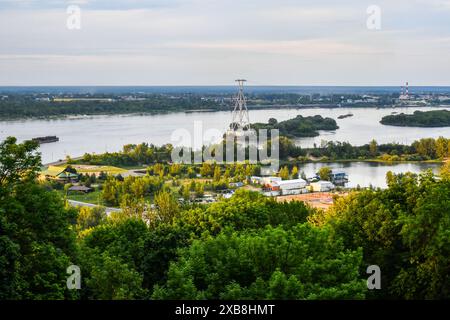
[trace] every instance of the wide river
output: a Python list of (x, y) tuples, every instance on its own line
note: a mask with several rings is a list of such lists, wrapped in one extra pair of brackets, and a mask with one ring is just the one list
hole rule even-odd
[[(124, 144), (146, 142), (158, 145), (171, 142), (177, 144), (171, 140), (172, 133), (178, 129), (186, 129), (194, 138), (194, 127), (202, 128), (203, 132), (209, 129), (216, 129), (224, 132), (231, 119), (231, 112), (200, 112), (186, 113), (182, 112), (157, 115), (122, 115), (77, 117), (51, 120), (36, 120), (0, 121), (0, 141), (9, 136), (16, 136), (20, 141), (40, 136), (55, 135), (61, 139), (58, 143), (43, 144), (40, 148), (44, 164), (66, 158), (66, 154), (75, 157), (80, 156), (87, 152), (102, 153), (106, 151), (119, 151)], [(320, 145), (322, 140), (332, 141), (347, 141), (354, 145), (363, 145), (375, 138), (379, 143), (395, 142), (405, 144), (409, 144), (418, 139), (426, 137), (450, 137), (450, 127), (442, 128), (415, 128), (384, 126), (379, 123), (381, 118), (394, 112), (412, 113), (416, 110), (425, 111), (439, 109), (431, 107), (410, 107), (406, 108), (387, 108), (383, 109), (367, 108), (337, 108), (329, 109), (319, 108), (297, 109), (277, 109), (251, 110), (249, 114), (251, 122), (267, 122), (269, 118), (275, 118), (279, 121), (290, 119), (300, 114), (304, 116), (320, 115), (336, 119), (339, 129), (331, 132), (321, 132), (320, 137), (300, 139), (296, 143), (303, 147), (310, 147), (315, 144)], [(436, 169), (436, 165), (424, 164), (420, 165), (412, 164), (385, 165), (354, 163), (344, 168), (349, 174), (352, 185), (366, 186), (371, 183), (376, 186), (384, 186), (384, 175), (389, 170), (396, 172), (412, 171), (417, 172), (429, 167)], [(353, 113), (353, 117), (342, 119), (337, 119), (338, 115)]]

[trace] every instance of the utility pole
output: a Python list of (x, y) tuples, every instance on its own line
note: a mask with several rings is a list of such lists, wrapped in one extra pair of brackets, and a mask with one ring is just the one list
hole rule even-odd
[(233, 112), (232, 113), (232, 121), (229, 128), (233, 131), (246, 131), (250, 129), (250, 124), (248, 111), (244, 94), (244, 83), (247, 81), (244, 79), (237, 79), (236, 81), (239, 87)]

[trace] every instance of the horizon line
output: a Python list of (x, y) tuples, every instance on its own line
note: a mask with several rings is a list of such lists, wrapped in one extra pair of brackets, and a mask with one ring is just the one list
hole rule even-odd
[[(233, 84), (219, 84), (215, 85), (205, 84), (171, 84), (133, 85), (124, 84), (116, 85), (118, 84), (110, 85), (106, 84), (84, 85), (72, 85), (68, 84), (62, 85), (47, 85), (0, 85), (0, 88), (10, 88), (14, 87), (18, 88), (25, 87), (233, 87), (237, 85)], [(305, 84), (250, 84), (245, 87), (399, 87), (404, 86), (404, 84), (394, 85), (327, 85)], [(450, 84), (442, 85), (411, 85), (410, 83), (409, 87), (450, 87)]]

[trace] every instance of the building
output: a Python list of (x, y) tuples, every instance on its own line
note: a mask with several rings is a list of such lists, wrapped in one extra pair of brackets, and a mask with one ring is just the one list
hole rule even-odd
[[(341, 170), (337, 170), (335, 169), (331, 171), (330, 176), (330, 181), (335, 184), (339, 184), (342, 185), (348, 182), (349, 181), (347, 173)], [(308, 179), (310, 182), (316, 182), (320, 180), (320, 176), (319, 173), (315, 173), (317, 174), (312, 178)]]
[(55, 176), (58, 181), (66, 183), (77, 182), (78, 182), (78, 174), (73, 173), (65, 171), (63, 171)]
[(277, 181), (273, 183), (274, 187), (279, 190), (281, 195), (289, 195), (305, 193), (307, 192), (306, 185), (307, 187), (307, 183), (305, 180), (301, 179), (295, 179), (291, 180)]
[(304, 193), (308, 192), (307, 188), (307, 182), (302, 179), (284, 180), (278, 179), (270, 183), (264, 184), (265, 188), (263, 190), (263, 194), (267, 196), (292, 195)]
[(255, 176), (251, 176), (250, 178), (250, 182), (253, 184), (261, 184), (262, 178), (263, 177)]
[(335, 189), (335, 185), (332, 183), (328, 181), (324, 181), (322, 180), (320, 181), (311, 183), (310, 185), (311, 191), (316, 192), (323, 192), (330, 191), (334, 189)]
[(281, 177), (271, 176), (263, 177), (255, 176), (251, 176), (250, 179), (251, 183), (256, 184), (262, 185), (263, 186), (267, 186), (271, 185), (275, 182), (277, 182), (282, 181)]
[(244, 183), (242, 182), (231, 182), (233, 183), (229, 183), (229, 185), (230, 187), (239, 188), (244, 186)]
[(233, 190), (227, 190), (227, 191), (222, 193), (222, 197), (225, 199), (229, 199), (230, 198), (234, 195), (235, 191)]
[(270, 176), (268, 177), (262, 177), (261, 180), (260, 184), (263, 185), (270, 185), (276, 182), (282, 181), (281, 177)]
[(330, 177), (332, 182), (335, 184), (343, 184), (348, 182), (348, 176), (344, 171), (338, 170), (332, 170)]
[(55, 166), (49, 166), (46, 170), (42, 171), (40, 175), (40, 179), (54, 180), (60, 182), (65, 183), (69, 183), (78, 182), (79, 177), (78, 174), (67, 171), (66, 172), (66, 168), (63, 168)]
[(209, 194), (205, 194), (202, 198), (198, 198), (193, 201), (196, 203), (207, 204), (216, 202), (216, 200), (213, 195)]
[(73, 186), (68, 189), (69, 192), (76, 192), (89, 193), (94, 191), (93, 188), (88, 187), (84, 186)]

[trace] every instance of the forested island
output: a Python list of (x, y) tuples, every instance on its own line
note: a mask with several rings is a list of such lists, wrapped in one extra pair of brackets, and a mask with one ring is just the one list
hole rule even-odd
[(412, 114), (404, 114), (404, 113), (393, 115), (384, 116), (380, 122), (381, 124), (394, 126), (415, 127), (445, 127), (450, 126), (450, 111), (446, 110), (434, 110), (424, 112), (420, 111), (416, 111)]
[(320, 115), (305, 117), (299, 115), (295, 118), (280, 122), (273, 118), (269, 119), (269, 123), (258, 123), (252, 124), (252, 128), (257, 130), (262, 129), (278, 129), (281, 136), (282, 135), (290, 138), (301, 137), (314, 137), (319, 135), (318, 130), (335, 130), (339, 128), (335, 120), (331, 118), (324, 118)]

